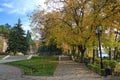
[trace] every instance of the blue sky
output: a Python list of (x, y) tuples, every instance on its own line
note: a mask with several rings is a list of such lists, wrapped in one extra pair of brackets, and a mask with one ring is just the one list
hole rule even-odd
[(8, 23), (13, 26), (13, 25), (17, 23), (18, 18), (20, 18), (22, 22), (23, 25), (22, 26), (24, 30), (30, 30), (29, 23), (30, 25), (30, 23), (27, 16), (29, 14), (34, 10), (38, 7), (37, 6), (41, 5), (41, 8), (44, 8), (44, 1), (46, 0), (0, 0), (0, 25), (7, 23)]

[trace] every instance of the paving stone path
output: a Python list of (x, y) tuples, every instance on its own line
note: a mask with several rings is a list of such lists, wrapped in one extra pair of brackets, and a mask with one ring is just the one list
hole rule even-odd
[[(31, 58), (31, 55), (26, 55), (26, 56), (10, 56), (4, 59), (0, 60), (0, 63), (13, 62), (13, 61), (20, 61), (20, 60), (25, 60), (29, 58), (29, 59)], [(29, 57), (30, 57), (30, 58)]]
[(102, 80), (101, 76), (99, 76), (99, 75), (92, 72), (93, 71), (88, 70), (84, 64), (80, 64), (72, 61), (60, 61), (59, 65), (55, 73), (55, 76), (67, 77), (63, 80), (67, 80), (65, 79), (69, 80), (67, 79), (72, 80), (97, 80), (95, 79), (99, 80)]
[(86, 68), (84, 65), (84, 64), (77, 63), (70, 60), (66, 60), (68, 61), (59, 61), (59, 64), (53, 76), (28, 76), (22, 75), (22, 71), (19, 69), (15, 67), (7, 65), (1, 64), (0, 65), (0, 80), (120, 80), (119, 78), (115, 78), (109, 77), (106, 78), (102, 77), (99, 75), (95, 73), (94, 73)]
[(12, 66), (1, 64), (0, 65), (0, 80), (4, 80), (15, 79), (17, 80), (17, 78), (21, 77), (22, 73), (22, 71), (18, 68)]

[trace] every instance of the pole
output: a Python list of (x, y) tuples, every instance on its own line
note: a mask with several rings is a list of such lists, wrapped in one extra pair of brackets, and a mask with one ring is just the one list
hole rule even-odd
[(100, 66), (102, 70), (103, 68), (103, 64), (102, 55), (101, 46), (100, 33), (98, 33), (98, 39), (99, 45), (100, 57), (101, 61), (100, 62)]

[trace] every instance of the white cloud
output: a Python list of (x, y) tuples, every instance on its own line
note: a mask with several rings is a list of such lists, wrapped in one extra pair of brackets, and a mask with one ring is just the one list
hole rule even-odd
[(32, 39), (38, 39), (42, 36), (41, 35), (37, 33), (33, 33), (32, 31), (29, 25), (29, 22), (27, 22), (23, 24), (22, 27), (26, 34), (28, 30), (31, 32), (32, 32), (31, 37), (32, 35)]
[(2, 6), (9, 8), (13, 8), (13, 5), (8, 3), (3, 3)]
[[(41, 5), (41, 7), (44, 7), (44, 1), (46, 0), (12, 0), (14, 1), (10, 4), (9, 5), (13, 5), (14, 7), (8, 12), (10, 13), (14, 14), (13, 13), (24, 15), (26, 15), (26, 13), (31, 12), (36, 8), (37, 8), (37, 6)], [(11, 7), (12, 7), (13, 6), (11, 6)]]
[[(19, 0), (19, 1), (17, 0), (16, 1), (18, 1), (20, 3), (14, 2), (14, 6), (17, 6), (9, 12), (12, 13), (12, 14), (15, 13), (16, 14), (26, 15), (26, 13), (31, 12), (36, 8), (37, 8), (37, 6), (41, 5), (41, 7), (44, 7), (44, 2), (45, 2), (45, 0)], [(28, 18), (25, 16), (25, 17), (23, 17), (23, 21), (25, 22), (23, 23), (22, 27), (25, 31), (30, 30), (31, 31), (31, 29), (29, 25), (30, 25), (30, 23), (29, 20), (26, 20), (26, 19), (24, 20), (24, 18)], [(15, 0), (14, 0), (15, 1)], [(16, 4), (15, 4), (16, 3)]]
[(31, 29), (29, 25), (29, 22), (27, 22), (22, 25), (23, 30), (27, 31), (27, 30), (31, 31)]

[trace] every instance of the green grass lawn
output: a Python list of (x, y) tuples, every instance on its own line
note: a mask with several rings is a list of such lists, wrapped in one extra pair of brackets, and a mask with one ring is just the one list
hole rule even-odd
[(0, 61), (3, 57), (4, 56), (0, 56)]
[(0, 55), (0, 60), (2, 60), (5, 56), (4, 55)]
[(49, 75), (47, 76), (52, 75), (53, 75), (56, 68), (58, 64), (58, 57), (33, 57), (32, 59), (28, 60), (19, 61), (7, 63), (6, 64), (12, 65), (18, 67), (23, 70), (25, 75)]

